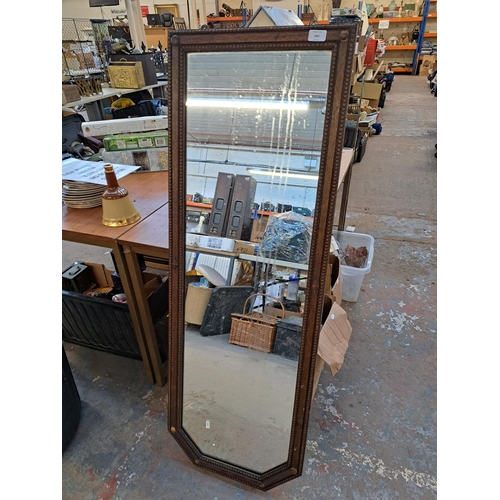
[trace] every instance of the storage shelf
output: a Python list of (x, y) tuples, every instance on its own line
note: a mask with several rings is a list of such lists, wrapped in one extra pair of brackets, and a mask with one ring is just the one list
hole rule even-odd
[[(194, 211), (199, 211), (195, 209), (198, 209), (201, 211), (211, 212), (212, 208), (212, 204), (206, 204), (186, 201), (186, 205), (187, 209), (190, 209)], [(262, 216), (271, 216), (276, 214), (278, 212), (271, 212), (260, 210), (258, 210), (258, 214)]]
[(412, 50), (416, 50), (417, 46), (415, 45), (404, 45), (402, 46), (386, 46), (385, 49), (387, 51), (393, 51)]
[(278, 260), (273, 257), (269, 258), (247, 254), (239, 254), (238, 258), (241, 260), (245, 260), (265, 264), (270, 264), (274, 266), (289, 267), (302, 270), (307, 271), (309, 267), (307, 264), (304, 264), (293, 262)]
[(424, 33), (424, 38), (437, 38), (437, 33)]
[(429, 14), (428, 14), (427, 18), (437, 18), (437, 13), (431, 13)]
[(370, 19), (367, 21), (371, 24), (373, 24), (377, 23), (382, 20), (382, 21), (387, 20), (391, 23), (398, 22), (405, 23), (416, 22), (420, 22), (422, 21), (422, 17), (414, 17), (400, 18), (396, 17), (394, 18), (382, 18)]

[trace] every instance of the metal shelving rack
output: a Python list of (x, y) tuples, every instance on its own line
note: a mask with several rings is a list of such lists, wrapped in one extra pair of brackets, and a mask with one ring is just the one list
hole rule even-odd
[(73, 82), (77, 84), (82, 95), (89, 95), (100, 93), (101, 83), (107, 81), (107, 74), (106, 70), (111, 50), (112, 39), (109, 34), (108, 28), (111, 24), (109, 20), (97, 19), (62, 19), (62, 81), (67, 82)]
[(415, 50), (412, 65), (412, 75), (416, 75), (417, 73), (420, 54), (424, 38), (425, 27), (427, 18), (429, 12), (429, 8), (430, 0), (425, 0), (424, 6), (422, 14), (422, 20), (420, 26), (419, 36), (417, 42), (417, 49)]

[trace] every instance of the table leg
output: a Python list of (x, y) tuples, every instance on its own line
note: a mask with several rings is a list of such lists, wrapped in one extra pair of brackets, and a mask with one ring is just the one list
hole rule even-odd
[(123, 253), (119, 244), (117, 244), (112, 247), (117, 269), (116, 270), (120, 277), (127, 300), (128, 305), (134, 330), (143, 362), (148, 382), (153, 385), (157, 381), (156, 372), (150, 356), (148, 347), (146, 346), (145, 337), (141, 324), (141, 318), (139, 312), (138, 301), (134, 291), (135, 290), (129, 274)]
[(136, 300), (144, 337), (147, 347), (149, 353), (149, 357), (156, 380), (156, 385), (164, 386), (166, 382), (166, 367), (162, 363), (159, 348), (147, 299), (144, 292), (142, 274), (137, 255), (130, 247), (124, 245), (123, 251), (131, 282), (131, 284), (135, 291), (134, 295)]

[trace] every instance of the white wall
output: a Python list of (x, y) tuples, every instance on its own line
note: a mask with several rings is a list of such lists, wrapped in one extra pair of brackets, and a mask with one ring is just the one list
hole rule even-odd
[[(120, 6), (114, 7), (90, 8), (88, 0), (62, 0), (62, 18), (100, 18), (111, 19), (117, 16), (126, 14), (125, 1), (120, 0)], [(304, 5), (308, 4), (307, 0), (284, 0), (269, 2), (262, 0), (246, 0), (246, 8), (255, 11), (261, 5), (263, 5), (292, 10), (296, 15), (299, 1)], [(188, 20), (187, 0), (169, 1), (141, 0), (140, 5), (149, 7), (149, 12), (154, 13), (154, 4), (178, 4), (179, 16)], [(325, 20), (329, 19), (331, 10), (331, 0), (309, 0), (309, 4), (319, 20)], [(206, 0), (205, 5), (206, 15), (211, 13), (218, 15), (215, 0)], [(235, 9), (239, 9), (241, 0), (219, 0), (219, 8), (224, 3)], [(343, 0), (348, 2), (348, 6), (352, 3), (357, 5), (357, 1), (353, 0)], [(384, 4), (389, 4), (391, 0), (378, 0)], [(377, 0), (372, 1), (377, 5)], [(143, 24), (147, 24), (145, 18)]]
[[(80, 18), (87, 19), (91, 18), (100, 19), (110, 19), (115, 17), (118, 15), (124, 15), (126, 12), (125, 4), (124, 0), (120, 0), (120, 5), (115, 7), (109, 7), (95, 8), (89, 7), (89, 0), (62, 0), (62, 18)], [(120, 11), (120, 14), (112, 13), (112, 11)]]
[[(127, 15), (125, 0), (120, 0), (120, 5), (115, 7), (90, 8), (88, 0), (62, 0), (62, 18), (82, 18), (111, 19), (119, 15)], [(139, 5), (149, 7), (149, 13), (155, 13), (154, 4), (163, 5), (178, 4), (179, 17), (184, 17), (187, 23), (188, 17), (187, 0), (182, 0), (178, 2), (166, 0), (165, 1), (141, 0)], [(215, 11), (215, 0), (205, 2), (207, 14)], [(143, 18), (143, 23), (147, 25), (146, 18)], [(239, 3), (238, 6), (229, 4), (235, 8), (239, 8)], [(222, 5), (222, 0), (219, 5)]]

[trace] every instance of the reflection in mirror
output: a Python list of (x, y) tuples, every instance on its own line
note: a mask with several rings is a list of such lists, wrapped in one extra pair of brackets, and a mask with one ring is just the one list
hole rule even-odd
[[(183, 394), (183, 428), (204, 454), (261, 474), (286, 462), (289, 452), (302, 323), (301, 313), (306, 297), (309, 249), (316, 198), (331, 56), (329, 51), (294, 51), (194, 53), (187, 55), (187, 169), (186, 274)], [(254, 240), (259, 233), (261, 238), (255, 251), (236, 242)], [(223, 248), (220, 236), (240, 246)], [(280, 212), (271, 218), (268, 212)]]

